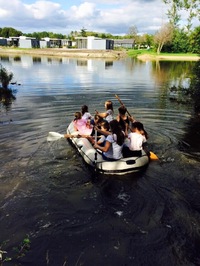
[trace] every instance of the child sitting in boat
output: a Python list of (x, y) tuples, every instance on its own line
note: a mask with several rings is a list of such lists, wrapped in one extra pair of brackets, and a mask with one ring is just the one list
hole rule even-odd
[[(95, 129), (97, 130), (101, 128), (101, 123), (104, 121), (103, 118), (98, 115), (94, 115), (94, 119), (93, 117), (90, 121), (90, 125), (93, 126), (93, 130), (91, 135), (94, 135), (95, 133)], [(99, 136), (100, 135), (97, 131), (97, 135)]]
[(131, 133), (127, 134), (128, 130), (128, 126), (126, 129), (126, 134), (128, 137), (128, 143), (125, 144), (123, 148), (123, 156), (124, 158), (128, 157), (137, 156), (141, 156), (142, 153), (141, 152), (145, 145), (147, 141), (147, 133), (144, 128), (142, 123), (141, 123), (137, 121), (132, 123)]
[(113, 120), (108, 124), (110, 124), (110, 128), (111, 134), (106, 137), (105, 144), (103, 147), (97, 144), (94, 144), (94, 148), (99, 150), (102, 151), (102, 155), (103, 159), (110, 161), (113, 161), (118, 160), (122, 158), (122, 150), (125, 138), (125, 137), (124, 133), (123, 133), (118, 121), (117, 120)]
[(91, 135), (93, 128), (93, 126), (87, 124), (87, 120), (83, 119), (82, 118), (81, 112), (75, 112), (75, 117), (73, 123), (75, 130), (77, 130), (78, 131), (80, 135)]
[(95, 111), (97, 115), (98, 115), (103, 118), (104, 118), (109, 122), (113, 120), (115, 118), (113, 117), (114, 113), (112, 101), (109, 100), (105, 102), (105, 106), (106, 112), (100, 113), (97, 111)]
[[(103, 146), (105, 145), (106, 136), (108, 135), (107, 132), (109, 132), (110, 127), (108, 121), (103, 121), (102, 123), (101, 121), (101, 126), (100, 131), (102, 134), (103, 135), (99, 135), (97, 143), (98, 145)], [(95, 140), (94, 137), (91, 136), (91, 138), (89, 135), (88, 140), (93, 144), (95, 144)], [(95, 128), (98, 132), (99, 128), (98, 130), (96, 126)]]
[(82, 117), (82, 119), (85, 119), (87, 121), (92, 118), (92, 116), (89, 112), (88, 110), (88, 106), (87, 105), (83, 105), (81, 109)]
[(122, 105), (118, 108), (118, 112), (119, 112), (116, 119), (117, 119), (117, 120), (122, 128), (122, 129), (125, 133), (126, 129), (126, 125), (128, 124), (128, 127), (131, 121), (132, 123), (136, 120), (134, 118), (127, 115), (126, 114), (127, 110), (125, 106), (123, 105)]

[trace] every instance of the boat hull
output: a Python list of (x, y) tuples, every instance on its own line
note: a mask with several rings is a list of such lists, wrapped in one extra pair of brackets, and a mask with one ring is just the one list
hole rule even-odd
[[(119, 160), (115, 161), (108, 161), (104, 160), (101, 154), (101, 152), (93, 148), (92, 144), (89, 142), (87, 138), (70, 138), (70, 142), (74, 145), (79, 153), (87, 164), (94, 168), (94, 169), (100, 173), (110, 175), (124, 175), (140, 171), (145, 168), (148, 164), (149, 162), (149, 158), (144, 150), (142, 150), (142, 154), (140, 157), (134, 156), (136, 157), (123, 158)], [(68, 126), (67, 130), (67, 134), (72, 134), (77, 136), (78, 132), (74, 130), (73, 123), (72, 123)]]

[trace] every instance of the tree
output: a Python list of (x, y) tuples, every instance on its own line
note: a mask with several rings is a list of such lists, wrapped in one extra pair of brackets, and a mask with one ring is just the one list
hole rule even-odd
[(130, 27), (127, 34), (129, 38), (133, 38), (135, 41), (137, 38), (137, 36), (138, 32), (137, 27), (133, 25), (133, 26)]
[(168, 4), (169, 6), (168, 13), (168, 17), (173, 26), (176, 27), (178, 26), (178, 22), (179, 22), (181, 18), (180, 11), (184, 10), (188, 14), (187, 19), (187, 23), (186, 27), (188, 32), (190, 31), (192, 26), (192, 22), (193, 18), (198, 17), (196, 18), (200, 19), (200, 15), (199, 0), (163, 0), (165, 4)]
[(169, 9), (168, 9), (167, 13), (169, 20), (170, 23), (175, 27), (179, 26), (178, 25), (179, 20), (180, 22), (180, 14), (179, 16), (178, 11), (180, 7), (179, 0), (163, 0), (165, 4), (168, 4), (169, 5)]
[(180, 53), (187, 53), (188, 51), (188, 34), (182, 29), (175, 29), (174, 32), (172, 41), (171, 46), (171, 52)]
[(6, 90), (8, 89), (8, 86), (13, 77), (13, 73), (9, 73), (4, 67), (3, 68), (1, 64), (0, 67), (0, 81), (2, 85), (2, 88)]
[(0, 32), (0, 36), (6, 38), (8, 38), (12, 36), (13, 37), (18, 37), (24, 34), (22, 32), (15, 29), (11, 27), (3, 27), (5, 28), (1, 28)]
[(198, 26), (198, 28), (197, 26), (189, 36), (189, 50), (190, 52), (200, 54), (200, 26)]
[(88, 29), (82, 28), (81, 31), (81, 35), (82, 37), (86, 37), (87, 36), (86, 31)]
[(154, 38), (154, 43), (156, 44), (157, 48), (157, 54), (161, 54), (160, 53), (162, 49), (164, 44), (171, 42), (171, 41), (173, 37), (173, 31), (174, 29), (171, 23), (167, 23), (166, 25), (165, 23), (155, 35)]

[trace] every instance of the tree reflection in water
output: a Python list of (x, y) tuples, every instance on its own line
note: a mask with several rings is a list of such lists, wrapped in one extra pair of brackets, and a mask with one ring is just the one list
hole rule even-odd
[(10, 89), (6, 89), (0, 88), (0, 109), (5, 109), (6, 111), (10, 110), (10, 108), (12, 104), (12, 103), (16, 98), (14, 94), (15, 94), (15, 91), (14, 91)]
[(200, 61), (198, 61), (195, 65), (193, 69), (193, 75), (191, 81), (190, 89), (194, 107), (194, 113), (191, 119), (189, 120), (188, 125), (187, 132), (184, 137), (183, 139), (185, 146), (189, 152), (192, 152), (199, 160), (200, 142), (199, 143), (200, 135), (200, 88)]

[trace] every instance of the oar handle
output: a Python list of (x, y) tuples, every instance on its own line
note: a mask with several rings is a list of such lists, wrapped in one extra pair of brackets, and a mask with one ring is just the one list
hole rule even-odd
[[(118, 99), (119, 102), (120, 102), (120, 104), (125, 107), (124, 103), (121, 100), (118, 95), (115, 95), (116, 98)], [(128, 110), (127, 110), (128, 115), (131, 117), (131, 115)], [(126, 109), (128, 109), (126, 108)]]

